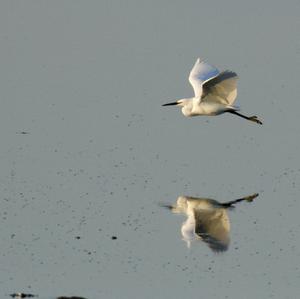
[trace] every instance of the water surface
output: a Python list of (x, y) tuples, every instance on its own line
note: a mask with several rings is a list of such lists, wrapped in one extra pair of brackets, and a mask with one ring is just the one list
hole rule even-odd
[[(3, 298), (14, 292), (28, 292), (47, 298), (70, 294), (93, 298), (167, 298), (172, 297), (199, 298), (199, 294), (207, 298), (294, 298), (299, 292), (299, 190), (300, 168), (298, 156), (300, 151), (299, 102), (299, 2), (295, 1), (207, 2), (115, 1), (63, 1), (39, 2), (30, 1), (2, 1), (0, 10), (1, 68), (0, 154), (1, 218), (0, 290)], [(259, 191), (260, 196), (251, 206), (241, 205), (236, 212), (230, 213), (232, 242), (227, 253), (215, 254), (204, 244), (187, 248), (178, 231), (183, 219), (169, 215), (159, 206), (160, 202), (174, 202), (179, 194), (214, 198), (223, 201)], [(265, 122), (262, 127), (232, 116), (184, 118), (178, 109), (164, 109), (160, 104), (192, 95), (193, 91), (187, 80), (188, 73), (198, 55), (221, 69), (235, 70), (239, 75), (238, 102), (245, 114), (257, 114)]]

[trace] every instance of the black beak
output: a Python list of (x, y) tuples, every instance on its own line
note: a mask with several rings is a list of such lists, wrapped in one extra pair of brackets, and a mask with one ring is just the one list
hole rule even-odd
[(161, 105), (164, 106), (169, 106), (174, 105), (178, 105), (178, 103), (176, 102), (171, 102), (173, 103), (168, 103)]
[(170, 210), (174, 207), (171, 205), (166, 204), (162, 203), (159, 203), (159, 206), (165, 208), (169, 209)]

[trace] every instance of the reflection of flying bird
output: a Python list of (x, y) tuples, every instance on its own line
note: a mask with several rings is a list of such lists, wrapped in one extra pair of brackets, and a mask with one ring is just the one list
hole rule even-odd
[(176, 105), (182, 107), (182, 113), (186, 116), (209, 115), (209, 116), (222, 114), (227, 112), (257, 123), (262, 125), (262, 122), (255, 116), (246, 116), (237, 112), (240, 109), (233, 105), (237, 95), (237, 75), (235, 72), (227, 71), (220, 72), (217, 68), (203, 61), (202, 62), (199, 57), (189, 75), (189, 80), (194, 90), (195, 96), (192, 98), (181, 99), (171, 103), (164, 104), (163, 106)]
[(176, 205), (162, 205), (168, 208), (174, 213), (185, 213), (188, 219), (182, 224), (181, 231), (183, 238), (187, 243), (189, 248), (191, 243), (194, 239), (200, 239), (206, 243), (214, 252), (219, 252), (227, 250), (229, 245), (230, 239), (229, 235), (230, 229), (230, 223), (227, 211), (228, 208), (234, 208), (235, 204), (242, 201), (246, 201), (250, 202), (259, 195), (258, 193), (228, 202), (222, 203), (212, 199), (181, 196), (177, 199)]

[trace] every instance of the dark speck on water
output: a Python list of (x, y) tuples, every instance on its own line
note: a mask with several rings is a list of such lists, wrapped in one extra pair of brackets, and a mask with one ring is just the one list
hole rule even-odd
[(80, 236), (77, 236), (74, 238), (78, 240), (82, 238)]
[(57, 297), (57, 299), (87, 299), (87, 298), (75, 296), (68, 297), (64, 296), (59, 296), (61, 297)]
[(116, 240), (118, 238), (116, 236), (112, 236), (111, 238), (112, 240)]
[(21, 134), (26, 135), (24, 134), (29, 134), (29, 132), (23, 131), (18, 131), (20, 132), (16, 132), (16, 134)]
[(9, 295), (13, 298), (31, 298), (36, 297), (38, 296), (33, 294), (19, 293), (14, 293)]

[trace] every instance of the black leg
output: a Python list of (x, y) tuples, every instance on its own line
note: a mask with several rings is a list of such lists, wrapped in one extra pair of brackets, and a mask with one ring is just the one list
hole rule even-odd
[(224, 207), (227, 208), (233, 207), (234, 205), (235, 204), (242, 201), (252, 202), (254, 198), (255, 198), (260, 194), (256, 193), (255, 194), (241, 198), (227, 202), (223, 203), (220, 204)]
[(258, 116), (251, 116), (249, 117), (239, 113), (237, 111), (233, 110), (228, 110), (227, 112), (238, 116), (253, 122), (255, 122), (262, 125), (262, 122), (256, 117)]

